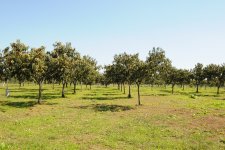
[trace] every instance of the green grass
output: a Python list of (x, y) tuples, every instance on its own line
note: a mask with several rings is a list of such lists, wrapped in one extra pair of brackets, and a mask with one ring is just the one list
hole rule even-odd
[(43, 102), (39, 106), (36, 102), (38, 87), (30, 84), (20, 88), (17, 84), (10, 84), (10, 97), (6, 98), (4, 95), (4, 87), (0, 87), (0, 149), (61, 149), (134, 149), (225, 149), (225, 91), (222, 87), (221, 94), (217, 97), (215, 88), (200, 89), (200, 93), (193, 96), (195, 88), (188, 88), (183, 91), (177, 86), (174, 95), (171, 95), (170, 88), (152, 87), (145, 86), (141, 87), (142, 101), (142, 106), (136, 106), (137, 100), (136, 87), (132, 86), (132, 94), (133, 98), (127, 100), (127, 95), (122, 92), (118, 91), (116, 86), (111, 86), (107, 88), (99, 86), (95, 86), (90, 90), (83, 88), (83, 90), (78, 89), (76, 95), (72, 95), (72, 86), (66, 89), (66, 98), (61, 98), (61, 88), (58, 84), (53, 91), (52, 85), (44, 85), (43, 96)]

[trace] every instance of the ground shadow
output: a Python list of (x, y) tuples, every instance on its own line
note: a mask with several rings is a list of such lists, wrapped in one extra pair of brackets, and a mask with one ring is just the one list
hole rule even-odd
[(110, 100), (123, 99), (127, 99), (127, 97), (126, 96), (120, 97), (114, 97), (104, 96), (101, 96), (97, 97), (82, 97), (82, 99), (87, 100)]
[(94, 93), (92, 94), (84, 94), (87, 96), (96, 96), (96, 94)]
[[(9, 89), (10, 92), (37, 92), (39, 90), (37, 89), (31, 89), (23, 88), (20, 88), (16, 89)], [(43, 89), (41, 90), (45, 90), (47, 89)]]
[[(194, 92), (196, 91), (190, 92), (187, 91), (183, 90), (185, 91), (181, 91), (177, 90), (179, 91), (174, 90), (174, 94), (172, 95), (180, 95), (189, 96), (193, 95), (201, 97), (220, 97), (220, 95), (217, 95), (216, 92), (209, 92), (205, 93), (200, 91), (199, 93)], [(171, 91), (165, 90), (167, 89), (163, 89), (159, 91), (163, 92), (168, 93), (169, 96), (169, 92), (171, 95)], [(156, 95), (158, 95), (157, 93)]]
[(34, 101), (28, 101), (26, 102), (7, 102), (3, 105), (19, 108), (23, 108), (32, 107), (38, 103)]
[(55, 103), (45, 102), (41, 102), (41, 106), (42, 104), (45, 105), (57, 105), (59, 103)]
[(2, 113), (6, 112), (4, 109), (0, 108), (0, 112), (4, 112)]
[(2, 105), (8, 102), (9, 101), (0, 101), (0, 105)]
[(121, 93), (117, 93), (108, 92), (104, 93), (101, 95), (108, 96), (121, 95)]
[[(18, 102), (14, 102), (4, 101), (4, 102), (0, 104), (3, 106), (7, 106), (19, 108), (24, 108), (33, 107), (38, 104), (37, 101), (30, 101)], [(53, 103), (44, 101), (40, 101), (42, 102), (38, 105), (55, 105), (59, 103)], [(1, 108), (0, 110), (1, 112)]]
[(166, 96), (171, 95), (166, 93), (161, 93), (153, 94), (155, 93), (150, 94), (144, 93), (145, 94), (141, 94), (141, 96)]
[[(18, 95), (10, 95), (10, 97), (15, 98), (30, 99), (37, 99), (38, 98), (37, 93), (32, 94), (28, 93), (30, 94)], [(54, 99), (61, 98), (61, 95), (57, 93), (43, 93), (42, 95), (42, 99)]]
[(98, 104), (96, 105), (92, 108), (96, 111), (111, 111), (112, 112), (125, 111), (133, 109), (131, 106), (127, 106), (117, 105), (110, 105), (102, 104)]
[(126, 111), (134, 109), (132, 106), (115, 105), (101, 104), (91, 104), (93, 105), (81, 106), (71, 107), (71, 108), (86, 109), (90, 108), (96, 111), (104, 112), (107, 111), (115, 112)]

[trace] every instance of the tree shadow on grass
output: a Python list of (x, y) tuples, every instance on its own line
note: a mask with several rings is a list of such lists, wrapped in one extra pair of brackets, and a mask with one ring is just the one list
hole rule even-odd
[(104, 93), (101, 95), (108, 96), (121, 95), (121, 93), (117, 93), (109, 92), (105, 92), (107, 93)]
[(0, 101), (0, 105), (2, 105), (8, 102), (9, 101)]
[(2, 113), (6, 112), (5, 109), (0, 108), (0, 112), (4, 112)]
[(133, 109), (133, 107), (129, 106), (115, 105), (110, 105), (102, 104), (98, 104), (96, 105), (92, 108), (96, 111), (111, 111), (112, 112), (125, 111)]
[[(37, 89), (31, 89), (23, 88), (19, 88), (17, 89), (9, 89), (11, 93), (12, 92), (37, 92), (39, 90)], [(45, 90), (44, 88), (43, 90)]]
[[(30, 94), (18, 95), (12, 95), (9, 97), (15, 98), (30, 99), (37, 99), (38, 98), (37, 94), (33, 93), (35, 94), (32, 94), (28, 93)], [(48, 99), (54, 99), (61, 98), (61, 95), (57, 93), (43, 93), (42, 95), (42, 99), (45, 99), (43, 100)]]
[(28, 101), (26, 102), (7, 102), (3, 105), (19, 108), (23, 108), (32, 107), (38, 103), (34, 101)]
[(134, 109), (132, 106), (115, 105), (101, 104), (91, 104), (93, 105), (81, 106), (71, 107), (71, 108), (86, 109), (90, 108), (96, 111), (103, 112), (109, 111), (114, 112), (126, 111)]
[[(217, 92), (210, 92), (204, 93), (204, 90), (202, 93), (201, 91), (198, 93), (194, 92), (190, 92), (183, 90), (185, 91), (181, 91), (177, 90), (179, 91), (174, 90), (174, 94), (172, 95), (180, 95), (189, 96), (193, 95), (201, 97), (213, 97), (211, 98), (216, 97), (221, 97), (215, 93)], [(169, 91), (165, 89), (160, 91), (167, 93), (169, 93), (166, 95), (171, 95), (171, 91)], [(156, 95), (158, 95), (157, 93)]]
[[(16, 102), (4, 101), (0, 101), (0, 105), (3, 106), (8, 106), (18, 108), (24, 108), (33, 107), (38, 104), (37, 101), (30, 101)], [(42, 103), (38, 105), (55, 105), (59, 103), (54, 103), (43, 101), (40, 102)], [(5, 111), (2, 109), (3, 111), (1, 112)], [(0, 110), (1, 111), (1, 108)]]
[(87, 96), (96, 96), (96, 94), (94, 93), (90, 94), (84, 94)]
[(82, 97), (82, 99), (87, 100), (110, 100), (123, 99), (127, 99), (127, 97), (126, 96), (122, 97), (116, 97), (104, 96), (101, 96), (97, 97)]
[(154, 94), (156, 93), (149, 94), (145, 93), (140, 96), (169, 96), (171, 94), (164, 93), (160, 93)]

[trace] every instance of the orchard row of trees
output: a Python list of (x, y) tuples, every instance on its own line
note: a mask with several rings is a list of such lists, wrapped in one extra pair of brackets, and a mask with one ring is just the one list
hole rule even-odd
[(62, 83), (62, 97), (65, 97), (65, 87), (69, 83), (74, 85), (74, 95), (76, 92), (76, 86), (78, 82), (86, 84), (91, 86), (95, 81), (99, 75), (99, 68), (95, 59), (94, 59), (89, 56), (81, 56), (71, 45), (71, 43), (64, 44), (60, 42), (53, 43), (54, 49), (50, 52), (46, 52), (45, 47), (33, 48), (29, 49), (30, 48), (23, 43), (22, 44), (19, 40), (14, 43), (11, 43), (10, 46), (2, 50), (0, 57), (0, 76), (1, 80), (5, 81), (7, 85), (7, 91), (8, 89), (8, 81), (13, 78), (17, 79), (20, 85), (26, 81), (34, 81), (39, 86), (39, 90), (38, 103), (40, 103), (42, 94), (42, 87), (44, 82), (50, 83), (54, 85), (56, 83)]
[[(185, 85), (189, 85), (191, 84), (196, 86), (196, 92), (199, 93), (199, 86), (204, 85), (217, 87), (217, 94), (219, 94), (220, 87), (224, 86), (225, 78), (225, 64), (221, 65), (211, 64), (205, 67), (199, 63), (191, 70), (182, 69), (178, 69), (172, 66), (171, 60), (167, 58), (163, 49), (159, 48), (154, 48), (149, 52), (145, 61), (139, 59), (139, 54), (130, 54), (124, 53), (115, 55), (112, 64), (102, 67), (98, 66), (96, 60), (89, 56), (81, 56), (79, 52), (75, 50), (70, 43), (65, 43), (57, 42), (53, 44), (54, 49), (50, 52), (46, 51), (44, 46), (37, 48), (30, 48), (18, 40), (15, 42), (10, 44), (10, 46), (2, 50), (0, 54), (0, 79), (4, 81), (7, 85), (7, 91), (8, 89), (8, 81), (13, 78), (17, 80), (20, 85), (26, 81), (34, 81), (39, 87), (38, 104), (41, 100), (43, 82), (53, 84), (58, 83), (62, 85), (62, 97), (65, 97), (65, 88), (69, 82), (69, 84), (73, 84), (74, 88), (73, 93), (76, 94), (76, 86), (78, 83), (82, 85), (83, 84), (91, 86), (92, 85), (98, 83), (104, 84), (106, 86), (110, 84), (117, 84), (119, 89), (126, 94), (126, 85), (128, 85), (128, 98), (131, 98), (131, 85), (136, 83), (138, 94), (138, 103), (140, 106), (140, 84), (147, 84), (152, 86), (157, 85), (172, 86), (172, 92), (173, 94), (175, 85), (179, 85), (184, 89)], [(100, 69), (104, 69), (104, 73), (100, 73)]]
[(140, 84), (148, 84), (152, 86), (157, 85), (165, 85), (163, 86), (172, 85), (172, 94), (174, 93), (174, 89), (175, 85), (181, 85), (184, 91), (184, 85), (188, 85), (193, 84), (196, 86), (196, 93), (199, 93), (199, 85), (212, 86), (217, 86), (217, 94), (219, 94), (220, 87), (224, 86), (225, 80), (225, 64), (221, 65), (211, 64), (205, 67), (200, 63), (196, 64), (194, 68), (190, 70), (184, 69), (178, 69), (171, 64), (171, 60), (167, 58), (163, 49), (159, 48), (153, 48), (149, 53), (145, 61), (140, 60), (138, 54), (134, 54), (132, 55), (125, 53), (114, 56), (114, 59), (112, 64), (105, 67), (104, 80), (105, 84), (116, 83), (121, 90), (123, 89), (125, 94), (125, 85), (127, 82), (129, 90), (128, 94), (128, 98), (132, 97), (131, 96), (130, 86), (135, 83), (137, 85), (138, 97), (138, 104), (141, 105), (140, 98)]

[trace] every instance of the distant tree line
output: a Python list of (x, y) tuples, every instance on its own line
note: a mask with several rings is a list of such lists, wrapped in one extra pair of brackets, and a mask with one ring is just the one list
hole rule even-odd
[[(163, 49), (159, 48), (154, 48), (150, 50), (145, 61), (139, 59), (139, 54), (130, 54), (124, 53), (115, 55), (112, 64), (102, 67), (98, 66), (96, 60), (89, 56), (82, 56), (76, 49), (72, 47), (71, 43), (65, 43), (57, 42), (53, 44), (53, 50), (49, 52), (46, 51), (44, 46), (37, 48), (30, 48), (18, 40), (15, 42), (10, 44), (10, 46), (2, 50), (0, 54), (0, 79), (6, 83), (6, 90), (8, 90), (8, 81), (15, 78), (19, 83), (20, 87), (25, 81), (33, 81), (39, 86), (38, 95), (38, 103), (41, 102), (43, 82), (44, 83), (52, 84), (54, 89), (54, 84), (62, 84), (62, 97), (65, 97), (65, 88), (69, 84), (73, 84), (73, 93), (76, 94), (76, 85), (80, 84), (82, 90), (82, 84), (90, 87), (94, 84), (98, 83), (107, 86), (110, 84), (117, 84), (119, 90), (126, 94), (126, 85), (128, 85), (128, 98), (131, 98), (131, 85), (136, 84), (138, 93), (138, 105), (141, 105), (140, 96), (140, 88), (141, 84), (165, 86), (171, 85), (171, 92), (173, 95), (175, 85), (180, 85), (184, 89), (186, 85), (195, 85), (197, 94), (199, 91), (199, 86), (205, 85), (206, 86), (216, 86), (218, 95), (220, 92), (220, 88), (225, 84), (225, 64), (219, 65), (215, 64), (211, 64), (204, 67), (201, 63), (196, 64), (194, 68), (189, 70), (185, 69), (178, 69), (172, 65), (171, 60), (167, 58)], [(104, 69), (104, 73), (100, 73), (100, 68)]]
[(152, 86), (157, 85), (161, 85), (165, 86), (171, 85), (172, 89), (170, 90), (173, 95), (175, 85), (180, 85), (184, 91), (185, 85), (195, 85), (197, 94), (199, 91), (199, 86), (203, 85), (208, 86), (217, 86), (217, 94), (219, 94), (221, 86), (224, 86), (225, 80), (225, 64), (220, 65), (212, 64), (205, 67), (200, 63), (197, 63), (194, 68), (189, 70), (185, 69), (178, 69), (172, 65), (171, 60), (167, 58), (163, 49), (159, 48), (154, 48), (149, 52), (145, 61), (140, 60), (137, 54), (129, 55), (131, 54), (124, 53), (114, 56), (113, 64), (105, 66), (104, 79), (104, 84), (107, 85), (111, 83), (114, 83), (118, 85), (118, 89), (123, 89), (125, 94), (125, 83), (127, 83), (129, 88), (128, 93), (128, 98), (132, 97), (131, 96), (130, 86), (133, 84), (137, 84), (138, 98), (138, 104), (141, 105), (140, 98), (140, 84), (147, 84)]

